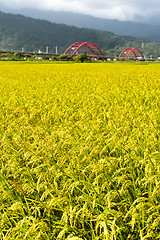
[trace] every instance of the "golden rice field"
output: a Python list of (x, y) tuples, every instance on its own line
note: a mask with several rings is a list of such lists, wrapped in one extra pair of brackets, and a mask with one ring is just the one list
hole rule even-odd
[(92, 63), (80, 64), (14, 63), (0, 62), (0, 239), (5, 240), (137, 240), (153, 240), (160, 239), (160, 111), (160, 65), (156, 64), (144, 65), (140, 64)]

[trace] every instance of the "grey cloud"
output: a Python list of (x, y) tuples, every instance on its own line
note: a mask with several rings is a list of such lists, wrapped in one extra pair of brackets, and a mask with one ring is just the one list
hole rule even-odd
[(134, 19), (138, 16), (143, 19), (151, 18), (160, 13), (160, 0), (151, 0), (153, 1), (147, 0), (44, 0), (26, 0), (28, 1), (20, 0), (0, 0), (0, 2), (6, 6), (12, 8), (36, 8), (49, 10), (64, 11), (71, 11), (77, 13), (83, 13), (99, 17), (108, 18), (116, 18), (122, 20), (130, 20)]

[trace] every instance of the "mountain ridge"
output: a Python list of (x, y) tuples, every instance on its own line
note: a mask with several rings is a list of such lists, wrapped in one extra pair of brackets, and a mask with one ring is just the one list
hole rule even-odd
[[(49, 51), (54, 53), (57, 45), (58, 47), (59, 53), (63, 53), (71, 44), (78, 41), (82, 42), (84, 41), (88, 41), (96, 43), (101, 49), (106, 56), (109, 50), (112, 55), (116, 50), (118, 54), (126, 47), (133, 47), (142, 48), (142, 42), (144, 46), (143, 50), (146, 56), (153, 55), (160, 56), (160, 44), (150, 42), (146, 40), (127, 36), (119, 36), (107, 31), (96, 30), (84, 28), (78, 28), (73, 26), (69, 26), (64, 24), (60, 24), (52, 23), (46, 20), (35, 19), (30, 17), (26, 17), (19, 14), (13, 14), (0, 12), (0, 49), (7, 50), (12, 50), (21, 51), (22, 47), (26, 51), (39, 51), (37, 50), (45, 51), (46, 46), (49, 46)], [(156, 55), (154, 52), (154, 48), (158, 49), (157, 50)]]
[(128, 21), (121, 21), (114, 19), (114, 20), (95, 17), (88, 15), (69, 12), (61, 12), (49, 10), (27, 9), (17, 9), (19, 10), (14, 9), (4, 8), (4, 6), (0, 5), (0, 10), (1, 8), (12, 13), (19, 14), (30, 17), (43, 20), (47, 20), (51, 22), (70, 25), (71, 26), (75, 26), (81, 28), (89, 28), (98, 30), (109, 31), (122, 36), (131, 36), (139, 38), (143, 38), (147, 40), (158, 42), (160, 42), (160, 25), (154, 25), (147, 23), (140, 23)]

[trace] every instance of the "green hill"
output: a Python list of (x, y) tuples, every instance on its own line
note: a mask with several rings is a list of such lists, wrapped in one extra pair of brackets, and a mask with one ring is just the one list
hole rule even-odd
[[(75, 42), (80, 41), (90, 41), (96, 43), (107, 56), (108, 49), (112, 56), (116, 50), (118, 55), (125, 47), (136, 47), (141, 49), (145, 56), (151, 55), (155, 57), (160, 56), (160, 44), (132, 37), (127, 36), (125, 37), (119, 36), (110, 32), (90, 29), (86, 28), (79, 28), (63, 24), (59, 24), (48, 22), (50, 21), (36, 19), (19, 15), (11, 14), (0, 12), (0, 50), (4, 50), (8, 51), (12, 50), (17, 51), (21, 51), (22, 47), (26, 51), (33, 51), (37, 52), (38, 50), (45, 51), (47, 45), (50, 53), (55, 53), (56, 45), (58, 48), (58, 52), (63, 53), (68, 46)], [(144, 43), (144, 47), (142, 50), (142, 41)]]

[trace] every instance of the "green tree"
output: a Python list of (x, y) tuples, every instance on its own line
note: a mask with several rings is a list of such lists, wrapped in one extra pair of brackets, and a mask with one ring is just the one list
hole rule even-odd
[(85, 53), (83, 53), (79, 55), (76, 57), (76, 62), (84, 62), (88, 60), (87, 54)]

